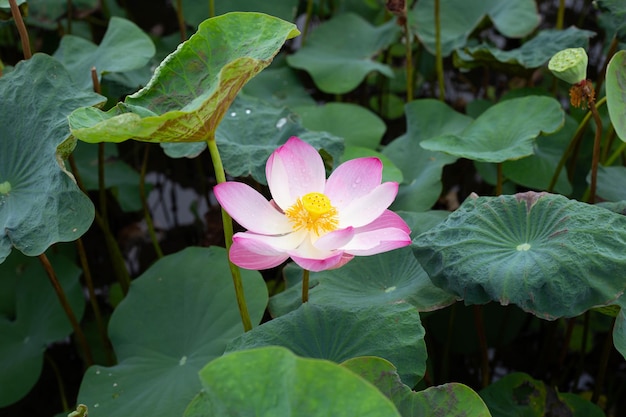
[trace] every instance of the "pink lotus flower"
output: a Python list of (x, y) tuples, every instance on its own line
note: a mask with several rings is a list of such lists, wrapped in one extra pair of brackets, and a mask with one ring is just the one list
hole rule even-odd
[(356, 256), (375, 254), (410, 245), (409, 228), (398, 215), (387, 209), (397, 194), (399, 184), (392, 182), (382, 183), (382, 164), (379, 159), (371, 157), (354, 159), (341, 164), (326, 181), (324, 164), (321, 157), (315, 148), (296, 137), (293, 137), (271, 154), (266, 166), (266, 175), (270, 192), (273, 198), (271, 202), (245, 183), (229, 182), (219, 184), (213, 189), (217, 199), (222, 206), (247, 231), (234, 234), (229, 256), (234, 264), (247, 269), (267, 269), (279, 265), (290, 257), (303, 269), (318, 271), (340, 267)]

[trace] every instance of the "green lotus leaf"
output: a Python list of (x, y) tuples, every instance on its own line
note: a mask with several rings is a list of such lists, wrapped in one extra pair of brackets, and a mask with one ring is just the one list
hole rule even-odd
[(521, 372), (516, 372), (507, 375), (480, 391), (481, 396), (494, 416), (510, 417), (517, 416), (540, 417), (552, 414), (576, 417), (604, 417), (604, 413), (599, 407), (577, 395), (559, 393), (556, 389)]
[[(12, 13), (11, 13), (9, 0), (0, 0), (0, 21), (8, 20), (12, 19)], [(23, 16), (28, 14), (28, 3), (26, 3), (26, 0), (16, 0), (16, 4), (19, 6), (20, 12)], [(0, 66), (1, 69), (1, 63)]]
[(92, 92), (81, 92), (74, 89), (69, 75), (63, 66), (52, 57), (42, 54), (35, 54), (32, 58), (17, 64), (14, 71), (0, 78), (0, 123), (4, 135), (0, 143), (0, 195), (0, 264), (14, 247), (30, 257), (41, 254), (53, 243), (64, 241), (73, 241), (87, 231), (94, 219), (94, 208), (89, 198), (80, 191), (71, 176), (66, 172), (57, 159), (57, 147), (70, 136), (66, 116), (79, 107), (102, 103), (104, 98)]
[[(618, 202), (626, 200), (626, 190), (624, 189), (623, 185), (626, 180), (626, 167), (620, 166), (613, 166), (605, 167), (599, 164), (597, 175), (597, 187), (596, 194), (604, 200), (611, 202)], [(590, 175), (589, 173), (587, 180), (590, 183)]]
[(287, 61), (291, 67), (307, 71), (311, 76), (317, 87), (324, 92), (334, 94), (341, 94), (346, 93), (354, 89), (364, 80), (366, 75), (373, 71), (377, 71), (388, 77), (392, 77), (393, 73), (390, 67), (373, 59), (379, 52), (388, 46), (396, 39), (400, 32), (399, 26), (392, 20), (378, 27), (373, 26), (355, 13), (343, 13), (335, 16), (323, 23), (311, 33), (303, 47), (294, 54), (287, 57)]
[[(329, 154), (336, 167), (344, 149), (342, 140), (325, 132), (310, 132), (303, 128), (297, 115), (283, 107), (278, 107), (253, 97), (240, 94), (235, 100), (217, 129), (216, 139), (222, 161), (226, 172), (233, 177), (242, 177), (251, 176), (259, 183), (266, 184), (265, 167), (268, 158), (275, 149), (283, 144), (292, 136), (297, 136), (319, 149)], [(165, 143), (161, 145), (169, 157), (195, 157), (206, 148), (206, 143)]]
[(418, 311), (411, 305), (402, 301), (392, 304), (370, 306), (363, 302), (361, 309), (350, 306), (346, 308), (329, 305), (304, 304), (294, 311), (265, 323), (233, 340), (227, 348), (227, 352), (273, 345), (286, 347), (299, 356), (329, 360), (339, 363), (358, 356), (381, 356), (396, 365), (404, 382), (411, 386), (418, 382), (425, 373), (427, 355), (423, 329)]
[(274, 68), (277, 58), (270, 67), (264, 70), (245, 85), (242, 91), (243, 93), (257, 98), (278, 107), (289, 107), (314, 105), (315, 101), (310, 95), (302, 84), (296, 73), (296, 71), (288, 67), (282, 67)]
[[(534, 0), (449, 0), (441, 3), (440, 8), (441, 42), (442, 56), (449, 56), (453, 51), (466, 45), (469, 36), (479, 25), (485, 17), (489, 17), (495, 26), (504, 36), (512, 38), (520, 38), (528, 35), (537, 27), (540, 21), (540, 17)], [(420, 0), (408, 15), (411, 28), (429, 51), (434, 55), (435, 47), (434, 0)]]
[(63, 36), (58, 49), (54, 54), (55, 58), (62, 62), (71, 74), (77, 86), (82, 89), (92, 89), (91, 67), (95, 67), (99, 78), (105, 73), (126, 72), (145, 66), (155, 53), (155, 48), (151, 38), (132, 22), (118, 17), (112, 17), (106, 32), (99, 46), (83, 38), (72, 35)]
[[(10, 405), (26, 395), (37, 382), (42, 371), (46, 346), (63, 339), (70, 335), (73, 329), (42, 266), (38, 259), (26, 257), (18, 252), (13, 252), (0, 267), (0, 291), (4, 299), (0, 308), (0, 370), (0, 408)], [(75, 316), (80, 320), (84, 312), (85, 302), (79, 279), (81, 271), (64, 253), (49, 253), (49, 259), (67, 296)]]
[(622, 307), (617, 315), (613, 330), (613, 342), (616, 349), (625, 359), (626, 357), (626, 314)]
[(69, 121), (72, 132), (77, 138), (87, 142), (119, 142), (129, 139), (157, 142), (192, 142), (205, 141), (211, 137), (235, 97), (245, 83), (269, 64), (286, 39), (293, 37), (299, 33), (294, 25), (273, 17), (257, 13), (232, 13), (206, 20), (190, 39), (182, 44), (159, 65), (148, 85), (107, 112), (89, 108), (80, 109), (70, 115)]
[(300, 106), (293, 109), (302, 119), (302, 123), (305, 128), (315, 131), (326, 131), (336, 136), (344, 138), (346, 146), (356, 146), (374, 149), (378, 149), (386, 129), (385, 123), (373, 112), (363, 107), (349, 103), (328, 103), (320, 106)]
[(491, 417), (489, 410), (478, 394), (468, 387), (459, 383), (450, 383), (439, 386), (430, 387), (422, 391), (415, 392), (409, 387), (402, 383), (395, 367), (390, 362), (378, 357), (359, 357), (345, 361), (341, 365), (349, 369), (374, 385), (392, 401), (402, 416), (435, 416), (458, 417)]
[[(119, 362), (114, 367), (92, 366), (86, 371), (77, 401), (89, 406), (89, 417), (133, 415), (141, 408), (143, 415), (180, 415), (201, 387), (196, 374), (207, 362), (222, 355), (228, 342), (243, 332), (226, 254), (223, 248), (207, 248), (189, 247), (180, 252), (161, 258), (132, 283), (128, 295), (116, 308), (109, 323), (109, 335)], [(256, 271), (241, 270), (247, 303), (253, 323), (259, 323), (267, 303), (267, 290), (261, 275)]]
[(406, 134), (392, 141), (381, 153), (386, 156), (402, 171), (404, 180), (400, 186), (397, 197), (392, 206), (393, 210), (403, 210), (416, 212), (429, 210), (440, 196), (442, 188), (441, 178), (443, 166), (455, 162), (457, 158), (446, 153), (429, 151), (421, 147), (420, 143), (427, 139), (446, 134), (457, 134), (464, 130), (470, 123), (472, 119), (455, 111), (445, 104), (433, 99), (423, 99), (414, 101), (406, 105), (405, 110), (408, 125)]
[[(457, 297), (433, 285), (426, 273), (412, 255), (409, 247), (369, 257), (357, 257), (340, 269), (310, 273), (310, 282), (309, 303), (317, 305), (332, 306), (340, 305), (344, 308), (357, 309), (364, 305), (375, 306), (382, 306), (405, 302), (411, 304), (419, 311), (430, 311), (442, 308), (453, 303)], [(281, 316), (298, 308), (301, 304), (301, 284), (302, 270), (296, 267), (292, 268), (298, 284), (288, 286), (287, 290), (272, 297), (270, 301), (270, 310), (273, 316)]]
[(593, 307), (612, 303), (623, 292), (625, 285), (626, 256), (623, 249), (626, 238), (626, 218), (602, 208), (546, 193), (527, 193), (496, 197), (470, 197), (443, 222), (416, 238), (413, 243), (414, 254), (436, 285), (463, 298), (466, 304), (484, 304), (491, 300), (506, 304), (512, 303), (544, 319), (576, 316)]
[(564, 125), (564, 113), (559, 102), (553, 98), (538, 96), (529, 96), (503, 101), (489, 108), (465, 129), (457, 134), (449, 134), (421, 141), (421, 146), (427, 150), (443, 152), (460, 157), (485, 162), (503, 162), (509, 160), (516, 160), (533, 154), (534, 139), (542, 133), (554, 133)]
[(265, 347), (256, 349), (230, 353), (209, 363), (200, 372), (203, 390), (191, 403), (183, 417), (221, 416), (294, 417), (298, 416), (317, 417), (401, 417), (392, 403), (372, 385), (342, 366), (323, 360), (298, 357), (288, 350), (280, 347)]
[(622, 50), (616, 53), (609, 62), (606, 73), (606, 89), (607, 105), (610, 119), (618, 136), (622, 141), (626, 141), (626, 51)]
[[(214, 0), (215, 16), (231, 12), (259, 12), (280, 18), (287, 21), (294, 21), (296, 12), (298, 7), (298, 0), (280, 0), (264, 1), (260, 2), (256, 0)], [(210, 18), (209, 2), (201, 2), (194, 0), (183, 0), (182, 4), (185, 21), (196, 28), (204, 19)], [(172, 3), (176, 8), (177, 2)]]
[(524, 69), (534, 69), (544, 65), (558, 52), (567, 48), (588, 47), (590, 37), (596, 36), (594, 32), (571, 27), (564, 30), (542, 30), (533, 38), (518, 48), (505, 51), (484, 43), (480, 45), (468, 47), (457, 50), (454, 56), (455, 66), (469, 69), (482, 66), (487, 66), (493, 70), (512, 73), (520, 73)]

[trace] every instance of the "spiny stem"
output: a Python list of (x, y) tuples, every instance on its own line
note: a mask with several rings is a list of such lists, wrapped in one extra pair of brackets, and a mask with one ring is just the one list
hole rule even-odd
[(67, 316), (73, 329), (79, 344), (80, 344), (84, 354), (86, 366), (89, 366), (93, 364), (93, 357), (85, 336), (80, 326), (78, 321), (71, 308), (70, 304), (64, 291), (59, 282), (55, 272), (45, 253), (41, 253), (38, 257), (48, 277)]
[(90, 303), (95, 317), (98, 330), (105, 353), (108, 364), (115, 364), (115, 358), (110, 341), (108, 338), (106, 329), (102, 315), (98, 304), (90, 268), (89, 267), (84, 245), (81, 238), (76, 240), (77, 248), (85, 282), (88, 290)]
[(302, 301), (303, 305), (304, 303), (308, 302), (309, 281), (309, 279), (310, 271), (306, 269), (303, 270), (302, 291)]
[(144, 212), (144, 216), (152, 243), (158, 258), (162, 258), (164, 256), (158, 241), (147, 201), (146, 191), (145, 190), (145, 179), (150, 148), (150, 144), (145, 144), (144, 156), (141, 168), (139, 186), (140, 196)]
[(440, 0), (435, 0), (434, 5), (435, 21), (436, 63), (436, 70), (439, 88), (439, 94), (438, 96), (439, 100), (443, 102), (445, 99), (445, 89), (443, 67), (443, 60), (441, 48), (441, 39), (440, 4)]
[(29, 39), (29, 36), (21, 14), (18, 6), (16, 0), (9, 0), (10, 7), (12, 15), (19, 33), (23, 50), (24, 58), (29, 60), (32, 56)]
[[(246, 332), (252, 329), (252, 325), (248, 310), (241, 278), (241, 273), (239, 267), (234, 264), (229, 259), (229, 265), (232, 277), (239, 310), (243, 326)], [(218, 184), (226, 181), (225, 173), (216, 143), (214, 133), (212, 132), (206, 142), (209, 150), (214, 168), (216, 179)], [(224, 233), (226, 249), (228, 253), (232, 244), (233, 230), (232, 219), (222, 207), (221, 211)]]

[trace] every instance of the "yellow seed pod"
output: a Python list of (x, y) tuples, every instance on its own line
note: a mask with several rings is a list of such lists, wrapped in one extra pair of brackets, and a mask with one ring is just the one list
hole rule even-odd
[(551, 58), (548, 64), (549, 70), (558, 78), (571, 84), (576, 84), (586, 79), (586, 75), (588, 62), (588, 57), (584, 48), (568, 48), (557, 53)]

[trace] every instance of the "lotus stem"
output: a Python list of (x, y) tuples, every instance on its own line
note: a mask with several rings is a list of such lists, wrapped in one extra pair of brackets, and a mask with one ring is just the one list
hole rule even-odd
[(209, 0), (209, 17), (214, 17), (215, 15), (215, 7), (214, 0)]
[(440, 12), (440, 0), (434, 0), (435, 37), (436, 59), (436, 70), (439, 88), (438, 99), (443, 102), (445, 99), (445, 88), (443, 66), (443, 60), (441, 48), (441, 35)]
[(183, 12), (183, 7), (182, 0), (176, 0), (176, 12), (179, 29), (181, 37), (181, 42), (185, 42), (187, 39), (186, 27)]
[(309, 279), (310, 271), (306, 269), (303, 270), (302, 291), (302, 301), (303, 305), (304, 303), (308, 302), (309, 281)]
[(67, 33), (71, 35), (72, 29), (72, 21), (73, 7), (72, 0), (67, 0), (67, 21), (68, 19), (67, 28)]
[(592, 98), (588, 103), (591, 112), (596, 125), (596, 129), (594, 141), (592, 160), (589, 204), (594, 204), (596, 198), (597, 178), (597, 174), (600, 156), (602, 132), (602, 121)]
[(406, 47), (406, 73), (407, 103), (412, 101), (414, 97), (414, 91), (413, 74), (414, 70), (413, 66), (412, 47), (412, 36), (409, 25), (406, 15), (400, 19), (404, 20), (403, 21), (403, 25), (406, 42), (405, 49)]
[(564, 18), (565, 10), (565, 0), (559, 0), (559, 7), (557, 13), (557, 18), (555, 28), (559, 30), (563, 29)]
[(503, 166), (501, 162), (500, 162), (496, 164), (497, 170), (497, 179), (495, 192), (496, 196), (498, 196), (502, 194), (503, 190)]
[(45, 253), (41, 253), (38, 257), (57, 295), (57, 297), (68, 318), (76, 336), (77, 340), (83, 351), (86, 365), (90, 367), (93, 363), (93, 359), (91, 351), (84, 334), (75, 315), (72, 310), (66, 295), (58, 280), (57, 276)]
[(144, 216), (152, 243), (158, 258), (160, 259), (164, 256), (156, 235), (153, 222), (148, 205), (145, 187), (145, 179), (147, 168), (148, 159), (149, 159), (150, 144), (145, 144), (144, 158), (141, 166), (139, 188), (140, 196), (144, 212)]
[(32, 56), (30, 45), (29, 36), (21, 14), (18, 6), (16, 0), (9, 0), (9, 3), (13, 19), (14, 19), (20, 37), (23, 50), (24, 58), (29, 60)]
[[(237, 302), (243, 326), (246, 332), (252, 329), (252, 325), (246, 301), (239, 267), (232, 263), (229, 258), (229, 265), (233, 281)], [(217, 184), (226, 182), (225, 173), (215, 138), (214, 134), (212, 131), (206, 142), (209, 150), (214, 168)], [(232, 219), (228, 213), (222, 208), (221, 210), (226, 249), (228, 253), (232, 244), (233, 230)]]
[(599, 405), (600, 396), (602, 392), (608, 364), (612, 349), (613, 345), (613, 330), (615, 323), (616, 318), (614, 317), (610, 328), (605, 339), (599, 364), (599, 367), (597, 375), (595, 379), (595, 384), (592, 396), (591, 401)]
[(57, 381), (61, 403), (63, 410), (66, 411), (69, 409), (65, 387), (61, 373), (57, 365), (50, 355), (46, 352), (44, 355), (45, 360), (52, 369), (54, 374)]
[(108, 338), (106, 329), (97, 300), (95, 289), (91, 272), (88, 262), (84, 245), (81, 238), (76, 240), (76, 244), (80, 262), (83, 271), (83, 275), (89, 294), (89, 299), (96, 321), (99, 334), (105, 353), (107, 361), (111, 365), (115, 363), (115, 358), (110, 341)]
[(314, 2), (313, 0), (307, 0), (306, 13), (305, 21), (302, 33), (301, 41), (302, 39), (302, 45), (304, 45), (306, 41), (309, 30), (313, 12), (313, 8)]
[(626, 149), (626, 142), (622, 142), (609, 158), (607, 158), (604, 164), (606, 166), (611, 166), (615, 161)]

